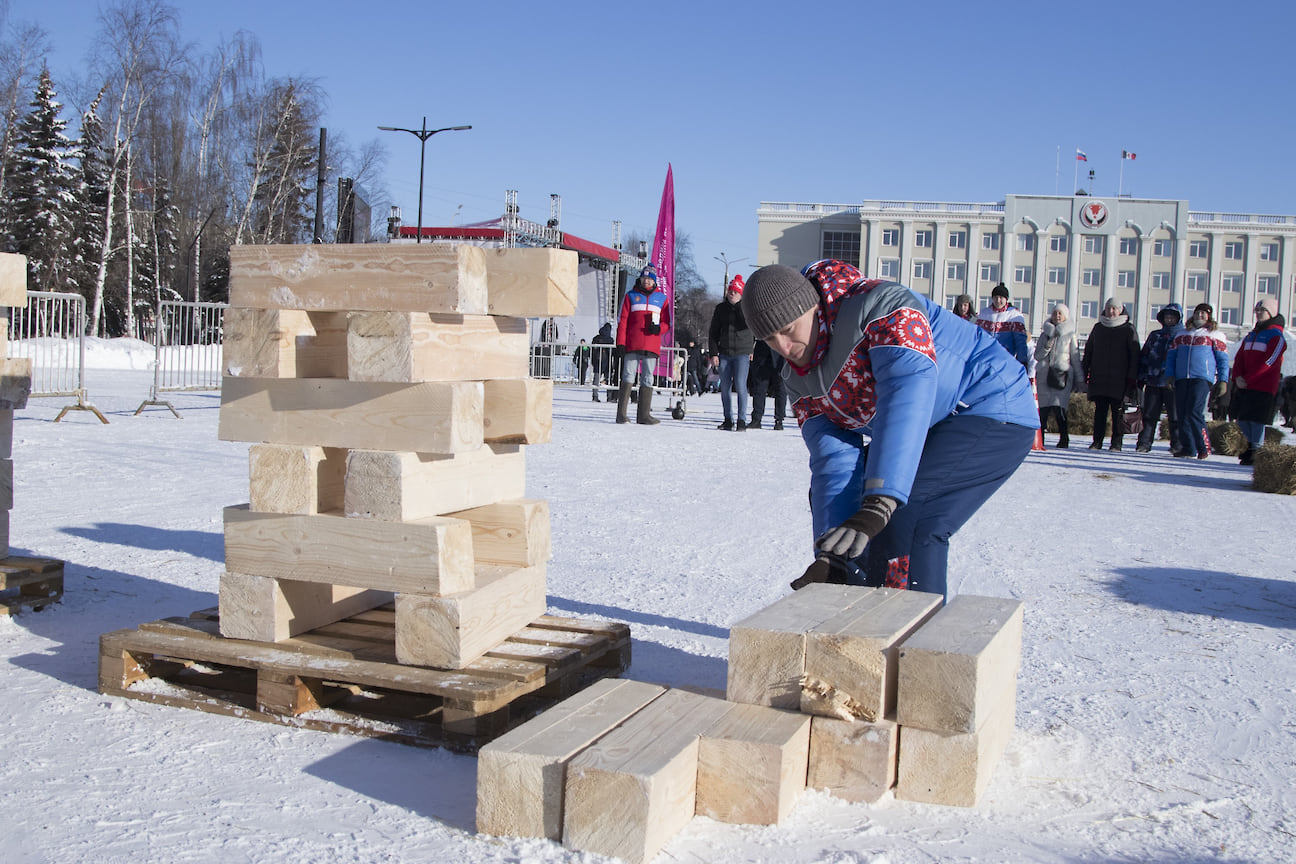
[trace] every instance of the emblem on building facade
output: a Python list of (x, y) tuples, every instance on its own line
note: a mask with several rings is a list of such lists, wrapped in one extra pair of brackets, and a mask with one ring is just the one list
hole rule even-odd
[(1080, 220), (1086, 227), (1095, 229), (1100, 228), (1105, 224), (1109, 216), (1108, 207), (1100, 201), (1093, 201), (1085, 203), (1081, 208)]

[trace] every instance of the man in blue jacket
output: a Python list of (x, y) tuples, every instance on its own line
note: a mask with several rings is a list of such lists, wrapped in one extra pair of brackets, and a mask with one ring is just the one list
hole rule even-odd
[(743, 298), (747, 321), (754, 334), (790, 362), (786, 388), (810, 455), (812, 515), (817, 559), (793, 585), (795, 589), (811, 582), (857, 580), (862, 570), (864, 583), (947, 594), (948, 540), (1007, 479), (1029, 453), (1039, 421), (1026, 369), (984, 331), (895, 282), (864, 279), (857, 269), (841, 261), (824, 260), (798, 271), (782, 265), (763, 266), (749, 278)]

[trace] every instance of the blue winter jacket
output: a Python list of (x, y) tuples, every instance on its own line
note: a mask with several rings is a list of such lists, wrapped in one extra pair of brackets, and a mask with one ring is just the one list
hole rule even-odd
[(1176, 379), (1198, 378), (1213, 382), (1223, 382), (1229, 379), (1229, 361), (1226, 342), (1220, 333), (1203, 327), (1183, 330), (1171, 341), (1166, 360), (1166, 374)]
[[(930, 427), (954, 414), (982, 416), (1030, 428), (1038, 428), (1038, 415), (1026, 370), (986, 332), (895, 282), (864, 279), (855, 267), (831, 259), (810, 264), (802, 273), (820, 290), (819, 340), (809, 366), (785, 372), (789, 396), (810, 454), (812, 509), (815, 535), (840, 523), (858, 509), (865, 494), (886, 495), (906, 504)], [(863, 448), (865, 435), (871, 440), (867, 452)]]
[[(1182, 321), (1182, 309), (1178, 303), (1171, 303), (1161, 309), (1156, 318), (1162, 325), (1160, 329), (1149, 334), (1141, 350), (1138, 372), (1138, 384), (1146, 386), (1163, 387), (1172, 383), (1174, 376), (1167, 374), (1166, 357), (1170, 346), (1174, 338), (1185, 330)], [(1178, 319), (1172, 326), (1165, 323), (1165, 316), (1168, 311), (1174, 313)]]

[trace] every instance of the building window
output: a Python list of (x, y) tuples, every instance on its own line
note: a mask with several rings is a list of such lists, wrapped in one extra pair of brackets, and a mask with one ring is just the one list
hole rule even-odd
[(1256, 290), (1258, 294), (1270, 295), (1276, 297), (1278, 293), (1278, 276), (1269, 274), (1257, 276)]
[(984, 262), (980, 264), (980, 281), (987, 282), (996, 283), (1000, 281), (1000, 265), (996, 262)]
[(1089, 287), (1097, 287), (1101, 285), (1101, 271), (1097, 268), (1085, 268), (1082, 273), (1082, 284)]
[(962, 249), (966, 248), (967, 242), (967, 232), (963, 230), (952, 230), (949, 234), (949, 248), (955, 248)]
[(1132, 237), (1123, 237), (1119, 239), (1118, 254), (1125, 255), (1132, 255), (1137, 254), (1138, 248), (1138, 238)]
[(1035, 236), (1032, 234), (1024, 234), (1016, 234), (1016, 247), (1017, 251), (1024, 251), (1028, 252), (1034, 250)]
[(1117, 281), (1118, 287), (1127, 288), (1134, 288), (1136, 283), (1136, 273), (1132, 270), (1120, 270), (1117, 275), (1118, 277)]
[(1014, 281), (1019, 284), (1029, 284), (1032, 279), (1032, 267), (1028, 265), (1019, 265), (1014, 270)]
[(930, 248), (932, 245), (932, 231), (928, 230), (916, 230), (914, 233), (914, 246), (921, 248)]
[(1259, 259), (1265, 261), (1277, 261), (1279, 256), (1279, 243), (1262, 243), (1259, 248)]
[(1219, 308), (1219, 323), (1223, 324), (1234, 325), (1238, 324), (1240, 319), (1238, 309), (1234, 308)]
[(1171, 284), (1170, 273), (1162, 271), (1152, 273), (1151, 284), (1152, 289), (1169, 289)]
[(1207, 258), (1209, 245), (1207, 240), (1191, 240), (1189, 243), (1189, 256), (1196, 258)]
[(899, 229), (892, 228), (882, 229), (882, 238), (881, 242), (883, 246), (898, 246), (899, 242)]
[(1066, 284), (1067, 276), (1067, 267), (1050, 267), (1048, 270), (1048, 280), (1049, 284), (1060, 285)]
[(1232, 260), (1242, 260), (1243, 256), (1243, 243), (1240, 241), (1229, 241), (1224, 244), (1224, 258)]
[(1241, 274), (1227, 274), (1222, 277), (1221, 282), (1221, 291), (1228, 293), (1241, 293), (1243, 278)]
[(1097, 318), (1099, 311), (1099, 301), (1089, 301), (1087, 300), (1080, 303), (1080, 314), (1082, 318)]
[(1083, 252), (1093, 254), (1102, 254), (1103, 250), (1103, 235), (1085, 235)]
[(1065, 235), (1052, 235), (1050, 238), (1050, 251), (1064, 253), (1068, 251), (1068, 237)]
[(965, 262), (959, 261), (948, 261), (946, 277), (949, 280), (956, 280), (961, 281), (965, 279), (966, 270), (966, 266)]
[(913, 278), (918, 279), (930, 279), (932, 272), (932, 260), (915, 260), (913, 263)]
[(1153, 248), (1153, 255), (1160, 257), (1169, 257), (1172, 253), (1172, 241), (1165, 239), (1159, 239), (1154, 241)]
[(1187, 274), (1186, 285), (1186, 290), (1193, 291), (1205, 292), (1208, 282), (1208, 274), (1203, 272), (1191, 272)]
[(984, 234), (982, 237), (982, 245), (984, 250), (997, 251), (1000, 247), (1000, 238), (998, 234)]
[(856, 232), (824, 231), (822, 241), (822, 253), (821, 258), (841, 260), (854, 266), (858, 266), (859, 262), (861, 235)]
[(1031, 298), (1027, 297), (1022, 297), (1015, 300), (1013, 304), (1025, 317), (1029, 318), (1031, 314)]
[(900, 267), (900, 263), (898, 259), (880, 259), (879, 264), (879, 278), (895, 280), (899, 278)]

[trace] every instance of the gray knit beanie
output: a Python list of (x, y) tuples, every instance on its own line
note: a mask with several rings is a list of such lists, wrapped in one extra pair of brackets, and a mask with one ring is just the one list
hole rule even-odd
[(748, 279), (742, 298), (742, 308), (746, 322), (755, 336), (763, 340), (819, 304), (820, 295), (815, 285), (795, 269), (784, 265), (770, 265), (758, 269)]

